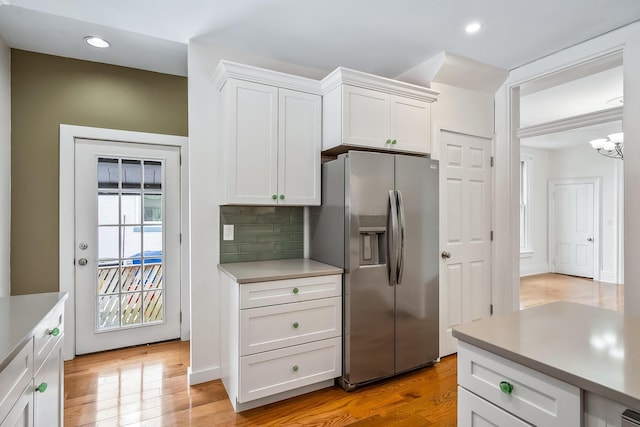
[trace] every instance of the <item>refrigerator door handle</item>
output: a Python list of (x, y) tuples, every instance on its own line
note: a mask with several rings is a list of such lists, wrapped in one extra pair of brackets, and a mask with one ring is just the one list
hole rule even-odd
[(402, 193), (400, 190), (396, 190), (397, 196), (397, 200), (399, 223), (399, 243), (397, 253), (398, 253), (397, 270), (397, 275), (396, 282), (399, 286), (402, 281), (404, 266), (405, 244), (405, 225), (406, 227), (405, 218), (404, 204), (403, 202)]
[(395, 190), (389, 190), (389, 217), (391, 224), (388, 228), (387, 247), (387, 268), (389, 276), (389, 285), (393, 287), (396, 283), (397, 277), (398, 260), (399, 256), (398, 251), (398, 216), (397, 199)]

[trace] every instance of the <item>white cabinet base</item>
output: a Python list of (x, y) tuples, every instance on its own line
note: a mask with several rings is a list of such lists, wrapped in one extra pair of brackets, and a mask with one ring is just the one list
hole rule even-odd
[(269, 404), (308, 393), (322, 389), (334, 386), (334, 379), (330, 379), (291, 390), (275, 394), (267, 397), (243, 403), (238, 402), (232, 399), (231, 402), (233, 407), (236, 412), (239, 412), (252, 409)]

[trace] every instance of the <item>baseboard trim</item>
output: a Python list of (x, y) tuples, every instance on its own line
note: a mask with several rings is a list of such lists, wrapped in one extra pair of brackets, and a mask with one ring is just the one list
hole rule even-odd
[(541, 264), (537, 265), (520, 265), (520, 277), (522, 277), (540, 274), (546, 273), (550, 272), (549, 266), (545, 264)]
[(219, 367), (211, 368), (194, 372), (190, 366), (188, 369), (188, 384), (189, 386), (198, 384), (203, 383), (221, 378), (220, 369)]
[(607, 283), (619, 284), (617, 280), (616, 275), (614, 272), (606, 271), (601, 271), (600, 273), (600, 277), (599, 281)]

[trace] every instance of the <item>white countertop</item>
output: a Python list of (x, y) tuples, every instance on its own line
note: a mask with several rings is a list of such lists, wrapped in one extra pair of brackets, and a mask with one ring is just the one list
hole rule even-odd
[(45, 293), (15, 296), (5, 297), (0, 297), (0, 324), (4, 326), (0, 332), (0, 370), (2, 370), (9, 361), (34, 334), (34, 330), (38, 324), (58, 303), (66, 300), (68, 296), (66, 292), (54, 292), (50, 293)]
[(578, 387), (635, 409), (640, 409), (640, 318), (630, 317), (617, 312), (570, 302), (556, 302), (453, 327), (453, 337)]
[(235, 280), (238, 284), (307, 277), (327, 275), (342, 274), (343, 269), (306, 258), (301, 258), (297, 259), (289, 259), (266, 261), (227, 263), (218, 265), (219, 270), (227, 274)]

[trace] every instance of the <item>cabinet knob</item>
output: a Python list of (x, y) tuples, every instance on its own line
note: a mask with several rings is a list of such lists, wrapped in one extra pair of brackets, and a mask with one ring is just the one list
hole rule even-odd
[(506, 381), (502, 381), (499, 385), (502, 392), (506, 394), (511, 394), (513, 390), (513, 385)]
[(48, 386), (46, 382), (42, 382), (41, 384), (36, 387), (36, 391), (42, 393), (44, 393), (46, 390)]
[(277, 199), (277, 195), (273, 194), (275, 195), (272, 195), (272, 199), (275, 200)]
[(394, 138), (391, 142), (391, 144), (395, 144), (393, 145), (397, 144), (397, 142)]
[(297, 329), (299, 327), (299, 323), (298, 322), (294, 322), (293, 324), (293, 328)]
[(299, 289), (296, 287), (297, 288), (293, 288), (293, 294), (297, 294), (299, 293)]
[(59, 328), (56, 327), (48, 331), (48, 334), (55, 337), (59, 335), (60, 331)]
[(387, 139), (386, 142), (386, 144), (391, 144), (391, 139)]
[(279, 196), (280, 200), (284, 200), (285, 198), (286, 197), (282, 194)]
[(294, 365), (292, 369), (293, 369), (294, 372), (297, 372), (299, 369), (300, 368), (296, 365)]

